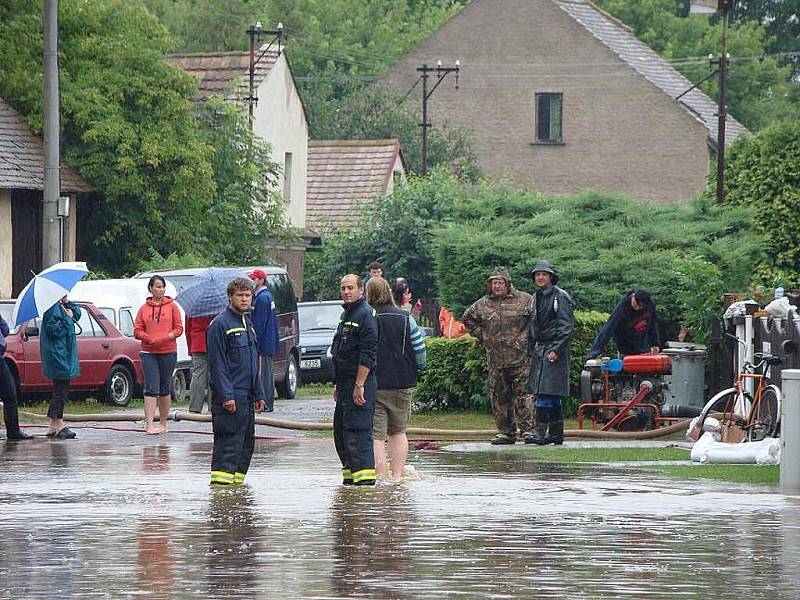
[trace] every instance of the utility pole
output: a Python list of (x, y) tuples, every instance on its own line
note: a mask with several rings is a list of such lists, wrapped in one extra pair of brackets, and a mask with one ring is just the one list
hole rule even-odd
[[(278, 45), (278, 54), (280, 57), (281, 51), (281, 43), (283, 39), (283, 24), (279, 22), (275, 30), (264, 30), (260, 21), (255, 24), (250, 26), (246, 31), (249, 37), (249, 53), (250, 53), (248, 74), (249, 76), (248, 110), (250, 131), (253, 132), (254, 108), (258, 99), (255, 94), (255, 70), (256, 66), (263, 58), (277, 39)], [(274, 36), (270, 42), (258, 56), (256, 56), (256, 44), (260, 42), (264, 35), (270, 35)]]
[(727, 40), (728, 16), (732, 0), (719, 0), (718, 8), (722, 21), (722, 28), (721, 53), (718, 61), (719, 83), (718, 106), (718, 124), (717, 159), (716, 202), (721, 205), (724, 201), (725, 151), (726, 131), (726, 93), (727, 71), (729, 57), (727, 51)]
[(58, 214), (58, 207), (60, 192), (60, 174), (59, 93), (58, 46), (58, 0), (44, 0), (43, 8), (44, 30), (44, 115), (43, 123), (45, 158), (42, 222), (42, 267), (46, 268), (60, 261), (62, 257), (62, 224)]
[[(724, 202), (725, 149), (726, 129), (726, 93), (727, 75), (729, 58), (727, 50), (728, 19), (734, 0), (690, 0), (690, 14), (696, 14), (709, 15), (717, 13), (721, 20), (722, 25), (721, 46), (721, 53), (718, 59), (712, 59), (710, 64), (718, 66), (715, 72), (719, 77), (718, 110), (717, 161), (716, 194), (716, 201), (719, 205)], [(680, 97), (713, 75), (712, 74), (685, 92)]]
[[(422, 128), (421, 165), (421, 173), (424, 177), (427, 173), (427, 155), (428, 129), (432, 126), (428, 119), (428, 100), (433, 93), (449, 73), (455, 73), (455, 88), (458, 89), (458, 80), (460, 69), (460, 61), (456, 60), (453, 67), (443, 67), (440, 59), (435, 67), (429, 67), (426, 63), (416, 69), (421, 74), (422, 84), (422, 123), (419, 124)], [(428, 92), (428, 82), (429, 74), (435, 72), (437, 75), (437, 80), (432, 89)]]

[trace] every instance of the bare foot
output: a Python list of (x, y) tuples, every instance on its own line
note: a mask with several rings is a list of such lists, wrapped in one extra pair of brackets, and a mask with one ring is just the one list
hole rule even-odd
[(155, 435), (161, 433), (161, 429), (155, 428), (149, 428), (145, 430), (146, 435)]
[(167, 425), (166, 424), (162, 424), (158, 430), (158, 433), (167, 433), (168, 431)]

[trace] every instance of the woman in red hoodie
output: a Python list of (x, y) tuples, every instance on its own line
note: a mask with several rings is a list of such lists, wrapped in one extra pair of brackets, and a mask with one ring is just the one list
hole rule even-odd
[[(165, 293), (166, 281), (161, 275), (154, 275), (149, 279), (148, 288), (152, 295), (140, 308), (137, 314), (134, 327), (134, 336), (142, 342), (141, 357), (144, 374), (144, 403), (146, 434), (156, 434), (168, 431), (166, 421), (171, 402), (171, 383), (177, 360), (177, 349), (176, 338), (183, 334), (183, 324), (178, 306)], [(161, 424), (160, 428), (153, 427), (157, 400)]]

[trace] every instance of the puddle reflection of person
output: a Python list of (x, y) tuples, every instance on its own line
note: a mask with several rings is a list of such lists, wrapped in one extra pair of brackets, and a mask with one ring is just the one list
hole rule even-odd
[(142, 464), (143, 471), (146, 473), (161, 473), (169, 470), (169, 447), (163, 444), (156, 446), (147, 446), (143, 447)]
[(167, 598), (171, 596), (174, 580), (173, 567), (175, 562), (172, 549), (172, 541), (171, 520), (165, 517), (145, 517), (140, 519), (137, 536), (138, 548), (138, 571), (137, 586), (144, 597), (157, 598)]
[(253, 492), (247, 486), (238, 486), (234, 488), (215, 488), (210, 492), (207, 522), (207, 541), (206, 556), (207, 590), (209, 597), (220, 597), (255, 598), (260, 596), (258, 589), (257, 574), (262, 566), (258, 564), (257, 556), (261, 549), (264, 534), (259, 527)]
[(411, 598), (413, 594), (404, 591), (411, 565), (412, 550), (409, 545), (409, 532), (413, 524), (413, 515), (410, 509), (410, 494), (404, 485), (379, 485), (365, 493), (357, 488), (340, 487), (334, 496), (331, 508), (334, 543), (333, 552), (334, 564), (331, 576), (333, 592), (344, 597), (368, 596), (373, 597)]

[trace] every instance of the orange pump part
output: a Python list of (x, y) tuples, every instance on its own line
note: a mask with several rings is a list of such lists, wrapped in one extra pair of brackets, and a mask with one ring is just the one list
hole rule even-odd
[(655, 355), (647, 354), (629, 355), (623, 358), (623, 372), (632, 373), (666, 373), (671, 371), (671, 361), (669, 356), (662, 354)]

